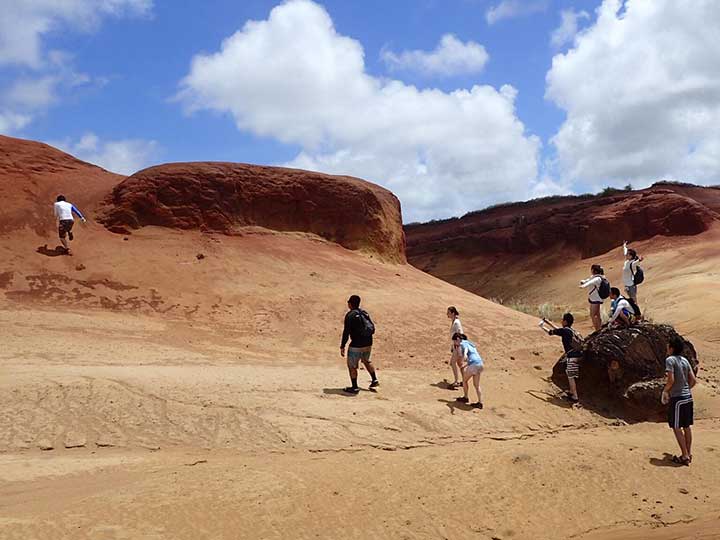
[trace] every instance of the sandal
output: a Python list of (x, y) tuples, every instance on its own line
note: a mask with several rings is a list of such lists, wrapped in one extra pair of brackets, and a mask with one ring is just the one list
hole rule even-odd
[(478, 402), (474, 404), (471, 406), (478, 409), (483, 409), (483, 404), (480, 402)]
[(690, 465), (690, 459), (681, 456), (673, 455), (671, 461), (676, 464), (688, 466)]

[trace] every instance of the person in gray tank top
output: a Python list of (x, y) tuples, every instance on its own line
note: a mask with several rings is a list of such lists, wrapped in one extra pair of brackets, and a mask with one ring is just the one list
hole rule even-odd
[(696, 376), (689, 362), (682, 354), (684, 347), (684, 341), (680, 336), (676, 336), (668, 342), (667, 351), (668, 356), (665, 363), (666, 383), (662, 393), (662, 402), (668, 405), (668, 424), (673, 431), (681, 451), (681, 456), (673, 456), (673, 462), (684, 465), (689, 465), (692, 461), (692, 437), (693, 411), (693, 400), (691, 390), (696, 385)]

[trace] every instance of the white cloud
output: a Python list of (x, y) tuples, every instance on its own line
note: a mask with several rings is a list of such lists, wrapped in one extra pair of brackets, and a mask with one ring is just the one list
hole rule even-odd
[(568, 44), (572, 44), (578, 32), (580, 20), (587, 20), (591, 16), (585, 11), (581, 11), (577, 12), (571, 9), (561, 11), (561, 23), (559, 27), (555, 29), (551, 35), (551, 44), (558, 49)]
[(457, 75), (478, 73), (482, 71), (489, 58), (488, 54), (483, 46), (470, 40), (465, 44), (452, 34), (446, 34), (441, 38), (440, 42), (434, 50), (429, 52), (418, 50), (405, 51), (398, 53), (387, 50), (382, 50), (381, 57), (390, 70), (399, 70), (416, 71), (426, 75), (452, 76)]
[(547, 0), (502, 0), (498, 5), (489, 7), (486, 13), (486, 20), (488, 24), (492, 25), (502, 20), (530, 15), (534, 13), (545, 11), (548, 6)]
[(352, 174), (390, 187), (403, 201), (406, 219), (421, 219), (458, 214), (493, 202), (525, 196), (536, 175), (540, 140), (528, 135), (515, 114), (515, 89), (507, 85), (498, 90), (486, 85), (446, 92), (435, 89), (421, 90), (398, 81), (373, 78), (365, 71), (363, 47), (357, 41), (338, 34), (328, 13), (311, 0), (292, 0), (273, 9), (266, 21), (250, 21), (239, 31), (223, 41), (219, 52), (194, 56), (189, 74), (183, 79), (178, 97), (189, 111), (210, 110), (231, 114), (239, 129), (300, 146), (302, 150), (292, 165), (334, 173)]
[(31, 117), (13, 112), (8, 110), (0, 110), (0, 134), (12, 134), (20, 130), (24, 127), (31, 121)]
[(8, 105), (30, 109), (34, 109), (46, 107), (55, 101), (55, 88), (59, 81), (57, 77), (52, 76), (48, 76), (37, 79), (20, 79), (14, 82), (11, 86), (4, 94), (2, 101)]
[(103, 141), (94, 133), (88, 132), (75, 142), (68, 140), (48, 143), (80, 159), (100, 166), (110, 171), (126, 175), (130, 175), (154, 163), (159, 150), (157, 142), (139, 139), (132, 139)]
[(717, 29), (720, 24), (720, 3), (713, 0), (605, 0), (598, 9), (596, 22), (577, 36), (574, 48), (555, 57), (547, 77), (546, 96), (567, 112), (567, 118), (552, 140), (556, 149), (560, 174), (571, 181), (581, 181), (590, 185), (625, 184), (643, 185), (658, 178), (673, 178), (704, 183), (716, 183), (720, 177), (720, 41)]
[(46, 60), (42, 48), (42, 38), (49, 33), (68, 27), (87, 31), (97, 26), (104, 16), (147, 15), (152, 8), (154, 0), (4, 0), (2, 4), (2, 16), (0, 16), (0, 64), (12, 64), (23, 65), (35, 68), (41, 68)]

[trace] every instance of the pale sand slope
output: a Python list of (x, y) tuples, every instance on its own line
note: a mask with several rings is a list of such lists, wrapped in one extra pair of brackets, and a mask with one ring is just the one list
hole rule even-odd
[[(711, 532), (720, 508), (720, 427), (717, 391), (706, 384), (698, 390), (698, 436), (691, 468), (671, 468), (662, 457), (676, 449), (668, 428), (659, 424), (628, 425), (583, 409), (567, 409), (545, 378), (561, 349), (558, 341), (542, 336), (532, 318), (485, 301), (406, 266), (384, 265), (307, 236), (254, 234), (229, 239), (147, 230), (127, 241), (88, 228), (73, 258), (23, 255), (23, 246), (36, 247), (37, 239), (27, 233), (1, 243), (13, 274), (0, 281), (7, 294), (0, 311), (3, 339), (0, 360), (0, 538), (436, 538), (570, 538), (618, 526), (646, 527), (696, 519), (696, 529)], [(348, 382), (337, 348), (345, 297), (354, 291), (363, 295), (379, 329), (375, 356), (382, 384), (379, 390), (348, 398), (337, 391)], [(454, 393), (436, 385), (448, 375), (446, 306), (458, 304), (465, 324), (486, 358), (484, 411), (455, 406)]]

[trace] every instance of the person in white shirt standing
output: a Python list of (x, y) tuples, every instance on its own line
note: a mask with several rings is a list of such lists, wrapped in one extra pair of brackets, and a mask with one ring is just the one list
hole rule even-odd
[(580, 288), (589, 288), (588, 297), (590, 315), (595, 331), (600, 330), (602, 325), (601, 308), (604, 301), (610, 294), (610, 285), (605, 277), (603, 268), (597, 264), (593, 264), (591, 267), (592, 276), (580, 282)]
[(635, 250), (627, 247), (627, 241), (625, 241), (623, 245), (623, 250), (625, 258), (622, 275), (623, 282), (625, 290), (629, 297), (637, 304), (637, 286), (638, 282), (636, 278), (639, 262), (643, 261), (643, 257), (639, 256)]
[(54, 214), (58, 221), (58, 232), (60, 240), (67, 254), (69, 251), (68, 240), (72, 241), (74, 238), (72, 231), (74, 223), (74, 219), (73, 214), (77, 215), (84, 224), (86, 220), (82, 213), (72, 204), (66, 201), (65, 195), (58, 195), (54, 204)]
[(453, 336), (457, 334), (463, 334), (463, 330), (460, 318), (459, 312), (455, 306), (450, 306), (447, 310), (447, 317), (452, 321), (450, 333), (451, 339), (451, 346), (450, 350), (451, 354), (450, 363), (453, 373), (454, 381), (450, 387), (455, 388), (462, 386), (462, 373), (461, 369), (462, 361), (462, 355), (461, 355), (457, 345), (453, 340)]

